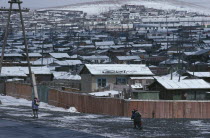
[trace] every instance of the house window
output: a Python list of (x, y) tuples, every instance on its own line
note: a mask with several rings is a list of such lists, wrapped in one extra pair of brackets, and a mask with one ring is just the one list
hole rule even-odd
[(101, 78), (97, 79), (98, 88), (99, 87), (106, 87), (107, 80), (104, 78)]
[(117, 77), (116, 80), (116, 84), (120, 85), (124, 85), (127, 84), (127, 79), (124, 77)]

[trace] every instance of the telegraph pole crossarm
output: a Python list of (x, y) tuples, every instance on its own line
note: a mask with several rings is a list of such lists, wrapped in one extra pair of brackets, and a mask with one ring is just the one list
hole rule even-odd
[[(9, 11), (9, 9), (1, 8), (0, 7), (0, 11)], [(29, 12), (29, 9), (22, 9), (21, 12)], [(11, 9), (11, 11), (18, 12), (19, 12), (19, 9)]]

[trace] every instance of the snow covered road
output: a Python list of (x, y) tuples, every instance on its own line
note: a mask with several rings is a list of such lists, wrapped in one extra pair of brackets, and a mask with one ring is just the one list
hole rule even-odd
[(84, 138), (82, 137), (89, 138), (99, 138), (99, 137), (103, 138), (103, 136), (89, 134), (75, 131), (63, 128), (53, 127), (36, 124), (34, 123), (35, 124), (30, 123), (7, 120), (0, 119), (0, 138), (50, 138), (71, 138), (69, 137), (76, 138)]
[(0, 96), (0, 100), (2, 101), (2, 105), (0, 105), (0, 118), (3, 119), (25, 122), (31, 124), (38, 124), (46, 126), (62, 128), (97, 135), (108, 137), (138, 137), (142, 136), (151, 137), (164, 137), (162, 136), (169, 137), (210, 137), (210, 130), (209, 126), (210, 124), (210, 120), (195, 120), (189, 119), (143, 119), (143, 130), (133, 129), (132, 121), (127, 117), (119, 117), (104, 115), (99, 115), (79, 113), (74, 110), (68, 110), (61, 108), (54, 107), (46, 104), (42, 103), (41, 104), (39, 119), (33, 119), (31, 113), (32, 115), (31, 108), (31, 102), (23, 99), (17, 99), (7, 96)]

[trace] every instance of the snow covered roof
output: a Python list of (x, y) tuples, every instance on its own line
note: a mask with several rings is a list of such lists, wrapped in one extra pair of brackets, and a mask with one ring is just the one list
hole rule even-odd
[(57, 51), (61, 52), (66, 51), (71, 49), (69, 48), (56, 48)]
[[(39, 53), (29, 53), (29, 57), (41, 57), (43, 56)], [(23, 54), (26, 56), (26, 53)]]
[[(34, 72), (34, 74), (52, 74), (50, 70), (50, 69), (45, 66), (43, 67), (31, 67), (32, 72)], [(28, 73), (28, 67), (23, 68), (25, 69), (25, 73), (29, 74)]]
[(57, 59), (51, 58), (42, 58), (44, 59), (41, 58), (35, 61), (31, 61), (32, 64), (35, 65), (41, 65), (43, 62), (43, 65), (48, 65), (56, 61), (57, 61)]
[(63, 61), (55, 61), (56, 64), (57, 62), (57, 64), (65, 66), (66, 65), (67, 66), (72, 65), (76, 65), (81, 64), (83, 63), (79, 60), (65, 60)]
[(210, 44), (210, 40), (203, 40), (204, 43)]
[(162, 76), (154, 76), (155, 80), (156, 79), (170, 80), (171, 79), (171, 75), (172, 75), (172, 79), (178, 81), (179, 80), (179, 76), (180, 76), (180, 80), (182, 80), (186, 78), (188, 76), (181, 76), (176, 72), (171, 73), (173, 74), (169, 74)]
[(20, 69), (22, 68), (16, 67), (2, 67), (2, 70), (0, 76), (6, 76), (10, 77), (8, 76), (12, 77), (10, 76), (23, 77), (27, 77), (27, 74), (22, 70)]
[(109, 96), (109, 94), (114, 95), (116, 95), (122, 92), (116, 91), (105, 91), (103, 92), (96, 92), (90, 93), (88, 94), (100, 97), (105, 96)]
[(77, 59), (78, 57), (78, 55), (74, 55), (70, 56), (70, 59)]
[[(194, 72), (194, 76), (201, 77), (210, 77), (210, 72)], [(192, 75), (193, 75), (193, 72), (187, 72)]]
[(147, 51), (145, 50), (139, 49), (137, 50), (131, 50), (132, 53), (137, 52), (145, 53)]
[[(2, 71), (1, 76), (13, 76), (26, 77), (27, 75), (28, 73), (29, 75), (28, 67), (2, 67)], [(32, 72), (34, 72), (34, 74), (51, 74), (50, 70), (46, 67), (31, 67)]]
[(201, 79), (188, 79), (177, 81), (179, 80), (175, 79), (169, 80), (171, 79), (156, 78), (157, 81), (164, 87), (169, 90), (182, 89), (210, 89), (210, 84), (205, 81)]
[(148, 67), (145, 66), (147, 65), (142, 64), (138, 65), (140, 64), (85, 64), (85, 65), (90, 72), (91, 74), (96, 75), (153, 75), (153, 74)]
[(7, 79), (7, 82), (18, 81), (24, 81), (24, 79), (17, 78), (13, 78), (11, 79)]
[(130, 77), (131, 80), (146, 80), (144, 79), (150, 80), (154, 80), (154, 78), (152, 77)]
[(70, 58), (70, 56), (66, 53), (48, 53), (54, 58)]
[(131, 46), (136, 47), (152, 47), (152, 44), (134, 44)]
[[(178, 64), (179, 62), (179, 60), (177, 59), (168, 59), (159, 63), (162, 64)], [(187, 64), (187, 62), (182, 60), (180, 60), (180, 64), (181, 63)]]
[(188, 56), (193, 55), (196, 53), (194, 52), (184, 52), (184, 54)]
[[(23, 55), (22, 54), (14, 53), (12, 54), (4, 54), (4, 57), (23, 57)], [(0, 55), (1, 55), (1, 54), (0, 53)]]
[(69, 80), (81, 80), (81, 77), (78, 75), (72, 75), (71, 73), (67, 72), (53, 72), (54, 79), (58, 79)]
[(95, 45), (98, 46), (111, 46), (115, 45), (113, 41), (104, 41), (102, 42), (95, 42)]
[(103, 59), (109, 59), (109, 57), (105, 55), (92, 55), (90, 56), (79, 56), (83, 59), (86, 60), (90, 60)]
[(117, 56), (118, 60), (141, 60), (139, 56)]
[(210, 51), (210, 49), (204, 49), (200, 50), (194, 53), (194, 55), (201, 55), (206, 53)]

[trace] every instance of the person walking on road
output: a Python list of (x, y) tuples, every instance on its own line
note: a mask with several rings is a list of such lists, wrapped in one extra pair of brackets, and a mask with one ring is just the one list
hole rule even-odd
[(131, 120), (132, 119), (133, 120), (134, 128), (137, 128), (142, 129), (141, 115), (135, 108), (132, 112)]
[(39, 99), (35, 97), (33, 101), (32, 102), (33, 118), (38, 118), (39, 102)]

